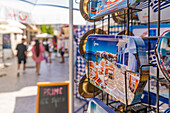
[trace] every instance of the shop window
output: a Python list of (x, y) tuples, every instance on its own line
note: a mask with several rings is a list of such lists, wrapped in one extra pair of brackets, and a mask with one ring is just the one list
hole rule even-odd
[(123, 54), (121, 52), (121, 62), (119, 63), (123, 64)]
[(125, 44), (125, 48), (127, 48), (127, 44)]
[(119, 53), (117, 63), (120, 63), (120, 55)]
[(125, 53), (124, 64), (124, 65), (128, 65), (128, 53)]

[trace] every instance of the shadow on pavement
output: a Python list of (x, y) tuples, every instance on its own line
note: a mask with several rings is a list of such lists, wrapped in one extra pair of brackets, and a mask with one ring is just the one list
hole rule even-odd
[(15, 108), (13, 113), (35, 113), (36, 111), (36, 96), (28, 96), (24, 97), (16, 97), (16, 99)]

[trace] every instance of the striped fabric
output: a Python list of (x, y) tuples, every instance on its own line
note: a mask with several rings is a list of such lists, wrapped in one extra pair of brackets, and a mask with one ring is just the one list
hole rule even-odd
[(76, 37), (76, 42), (77, 50), (76, 54), (77, 52), (76, 61), (76, 82), (77, 80), (76, 85), (76, 98), (83, 99), (83, 97), (81, 97), (78, 90), (79, 82), (81, 79), (85, 74), (85, 61), (82, 57), (79, 52), (79, 43), (83, 35), (88, 31), (94, 28), (92, 27), (94, 26), (90, 26), (80, 25), (81, 26), (77, 26), (76, 34), (77, 32)]
[(124, 30), (124, 24), (120, 25), (122, 24), (119, 24), (111, 23), (110, 28), (110, 34), (115, 35), (117, 35), (119, 32)]
[[(152, 9), (154, 12), (158, 12), (158, 0), (150, 0), (150, 5)], [(138, 3), (136, 7), (136, 8), (140, 9), (144, 9), (148, 7), (148, 0), (147, 1)], [(170, 3), (165, 2), (161, 1), (161, 10), (162, 10), (170, 6)], [(170, 0), (167, 0), (169, 1), (170, 1)]]
[(170, 113), (170, 108), (169, 108), (162, 113)]
[(136, 7), (138, 9), (144, 9), (148, 7), (148, 1), (144, 1), (146, 2), (139, 2)]

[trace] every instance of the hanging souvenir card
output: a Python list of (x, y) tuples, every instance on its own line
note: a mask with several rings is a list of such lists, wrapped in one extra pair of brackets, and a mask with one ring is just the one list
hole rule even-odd
[(92, 84), (111, 95), (122, 102), (125, 103), (125, 70), (129, 70), (134, 72), (127, 72), (127, 92), (128, 104), (132, 104), (138, 102), (140, 99), (144, 88), (148, 79), (148, 75), (149, 71), (147, 67), (143, 67), (140, 72), (141, 72), (139, 75), (140, 66), (145, 65), (146, 65), (148, 61), (147, 60), (144, 41), (140, 38), (132, 36), (114, 35), (90, 35), (87, 39), (85, 52), (86, 66), (86, 74)]
[[(91, 0), (89, 3), (89, 10), (88, 8), (89, 14), (89, 18), (92, 19), (97, 19), (101, 17), (109, 14), (118, 12), (127, 8), (127, 0)], [(141, 1), (145, 1), (143, 0), (129, 0), (129, 6), (131, 7), (135, 7), (136, 5), (137, 4)]]
[(159, 39), (156, 47), (156, 53), (158, 65), (166, 79), (170, 81), (170, 30), (166, 31), (165, 31), (162, 36), (166, 36), (168, 38), (163, 38)]

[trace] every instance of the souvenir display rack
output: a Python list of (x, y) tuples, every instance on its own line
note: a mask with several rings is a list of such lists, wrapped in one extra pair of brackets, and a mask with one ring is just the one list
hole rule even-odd
[[(159, 91), (159, 83), (163, 83), (168, 85), (169, 87), (169, 95), (170, 93), (170, 83), (167, 81), (163, 81), (164, 78), (160, 78), (159, 69), (157, 65), (155, 64), (150, 63), (149, 59), (150, 55), (150, 40), (153, 39), (157, 40), (159, 38), (167, 38), (165, 37), (160, 37), (160, 22), (161, 24), (160, 16), (161, 12), (160, 8), (161, 0), (158, 0), (158, 18), (157, 22), (158, 28), (157, 26), (158, 32), (158, 33), (156, 37), (151, 37), (150, 34), (150, 24), (151, 26), (150, 17), (150, 0), (148, 0), (148, 22), (146, 23), (148, 26), (148, 37), (145, 37), (143, 38), (148, 40), (148, 65), (142, 65), (140, 68), (141, 71), (142, 67), (147, 67), (156, 66), (157, 68), (157, 72), (156, 77), (152, 76), (149, 76), (148, 81), (148, 101), (147, 105), (140, 102), (139, 102), (135, 104), (140, 104), (146, 106), (147, 108), (147, 112), (153, 111), (157, 113), (159, 113), (159, 100), (160, 102), (159, 96), (160, 98)], [(130, 35), (130, 28), (132, 32), (132, 26), (137, 23), (134, 23), (133, 20), (133, 13), (141, 11), (141, 9), (136, 9), (129, 7), (129, 4), (127, 4), (127, 14), (124, 9), (124, 14), (118, 15), (117, 15), (114, 17), (124, 16), (124, 31), (126, 30), (128, 32), (124, 32), (124, 36), (125, 35)], [(150, 85), (151, 87), (150, 80), (152, 79), (156, 79), (157, 84), (156, 91), (156, 109), (152, 107), (151, 106)], [(102, 17), (104, 18), (101, 21), (100, 19), (102, 26), (102, 30), (104, 30), (104, 22), (106, 19), (108, 20), (107, 29), (108, 34), (110, 34), (110, 24), (111, 14), (107, 15), (107, 18)], [(115, 108), (115, 107), (111, 104), (116, 103), (119, 101), (115, 101), (109, 102), (109, 96), (107, 93), (106, 101), (106, 105), (107, 105), (121, 112), (120, 110)], [(128, 112), (128, 107), (133, 106), (127, 104), (127, 86), (125, 81), (125, 87), (126, 103), (124, 106), (125, 106), (125, 111), (122, 111), (124, 112)], [(132, 71), (127, 70), (125, 73), (125, 79), (126, 81), (127, 76), (126, 73)], [(96, 20), (94, 20), (94, 30), (96, 27)], [(169, 3), (170, 1), (164, 0), (161, 1), (167, 2)], [(169, 96), (169, 104), (170, 102), (170, 94)], [(141, 72), (140, 70), (138, 74), (141, 74)], [(127, 0), (127, 3), (129, 3), (129, 0)], [(104, 100), (103, 97), (102, 95), (102, 100)], [(88, 71), (88, 75), (89, 77), (89, 73)], [(127, 16), (127, 21), (126, 19)], [(95, 34), (95, 29), (94, 32)], [(89, 69), (89, 64), (88, 67)], [(170, 103), (169, 106), (170, 108)], [(102, 94), (103, 96), (103, 93)]]

